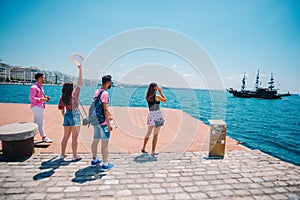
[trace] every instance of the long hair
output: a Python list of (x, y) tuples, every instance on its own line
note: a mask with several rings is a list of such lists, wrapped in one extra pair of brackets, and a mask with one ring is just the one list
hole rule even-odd
[(72, 96), (73, 88), (73, 83), (71, 82), (66, 82), (68, 83), (64, 83), (62, 90), (62, 102), (66, 105), (70, 105), (70, 101)]
[(156, 91), (157, 83), (151, 83), (148, 88), (146, 96), (146, 100), (150, 102), (155, 101)]

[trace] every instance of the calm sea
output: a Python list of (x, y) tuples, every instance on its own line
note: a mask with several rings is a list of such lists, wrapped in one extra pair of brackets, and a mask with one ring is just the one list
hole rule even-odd
[[(225, 119), (227, 126), (227, 135), (241, 142), (247, 147), (251, 149), (257, 149), (296, 165), (300, 166), (300, 96), (294, 95), (277, 100), (248, 99), (236, 98), (225, 92), (219, 91), (176, 89), (167, 88), (163, 90), (168, 99), (167, 103), (162, 104), (162, 107), (180, 109), (184, 111), (207, 124), (209, 124), (208, 120), (213, 119)], [(145, 99), (146, 88), (141, 87), (139, 88), (113, 88), (109, 91), (111, 96), (111, 106), (147, 107)], [(0, 99), (0, 103), (30, 103), (28, 98), (30, 85), (0, 85), (0, 90), (1, 94)], [(50, 104), (57, 104), (61, 94), (61, 86), (49, 86), (45, 85), (44, 88), (46, 94), (51, 97)], [(80, 99), (83, 105), (90, 105), (96, 87), (83, 87)]]

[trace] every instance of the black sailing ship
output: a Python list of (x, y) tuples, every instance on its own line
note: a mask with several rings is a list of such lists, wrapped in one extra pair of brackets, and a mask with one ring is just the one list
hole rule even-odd
[(246, 77), (245, 73), (244, 76), (242, 80), (242, 83), (241, 90), (239, 91), (232, 88), (231, 88), (227, 91), (232, 94), (236, 97), (245, 98), (252, 98), (271, 99), (281, 99), (282, 96), (290, 96), (290, 93), (283, 94), (279, 94), (278, 91), (278, 89), (275, 89), (274, 82), (273, 73), (271, 73), (271, 78), (269, 84), (268, 82), (269, 86), (266, 88), (260, 87), (259, 84), (259, 70), (258, 73), (256, 77), (255, 88), (255, 90), (247, 90), (246, 87)]

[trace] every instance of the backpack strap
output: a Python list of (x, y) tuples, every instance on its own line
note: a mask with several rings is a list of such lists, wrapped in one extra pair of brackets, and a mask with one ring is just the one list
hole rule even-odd
[(106, 90), (102, 89), (99, 94), (95, 99), (99, 98), (99, 100), (100, 100), (102, 93)]

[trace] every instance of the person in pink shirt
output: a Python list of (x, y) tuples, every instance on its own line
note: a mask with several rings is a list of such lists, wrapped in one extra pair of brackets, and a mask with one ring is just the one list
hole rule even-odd
[(44, 128), (44, 116), (45, 102), (48, 102), (50, 99), (50, 97), (44, 94), (43, 85), (45, 78), (44, 74), (38, 72), (35, 76), (36, 82), (31, 86), (30, 91), (30, 96), (31, 108), (33, 112), (34, 116), (34, 121), (38, 126), (39, 132), (43, 142), (51, 143), (53, 141), (47, 137), (46, 136)]
[(73, 84), (72, 82), (68, 82), (63, 85), (62, 91), (62, 95), (59, 101), (58, 108), (61, 112), (64, 119), (63, 123), (64, 129), (64, 136), (61, 142), (61, 152), (60, 159), (64, 159), (66, 156), (66, 148), (68, 140), (72, 132), (72, 149), (73, 155), (72, 159), (73, 161), (77, 161), (81, 160), (81, 156), (77, 155), (78, 138), (80, 130), (81, 121), (80, 116), (80, 112), (78, 108), (79, 102), (80, 91), (82, 86), (82, 66), (78, 65), (80, 66), (77, 66), (79, 70), (79, 74), (77, 86), (75, 90), (73, 90)]
[[(93, 160), (91, 162), (91, 166), (94, 167), (97, 165), (102, 163), (102, 171), (106, 171), (112, 168), (113, 166), (112, 164), (108, 163), (108, 144), (110, 137), (110, 133), (113, 129), (113, 128), (110, 122), (114, 119), (109, 109), (109, 95), (107, 91), (113, 84), (111, 75), (107, 75), (102, 77), (102, 87), (96, 90), (93, 98), (97, 98), (101, 91), (103, 91), (101, 94), (100, 99), (102, 103), (104, 112), (105, 120), (103, 123), (98, 125), (94, 126), (94, 139), (91, 146)], [(101, 139), (101, 152), (103, 161), (97, 158), (97, 154), (98, 144)]]

